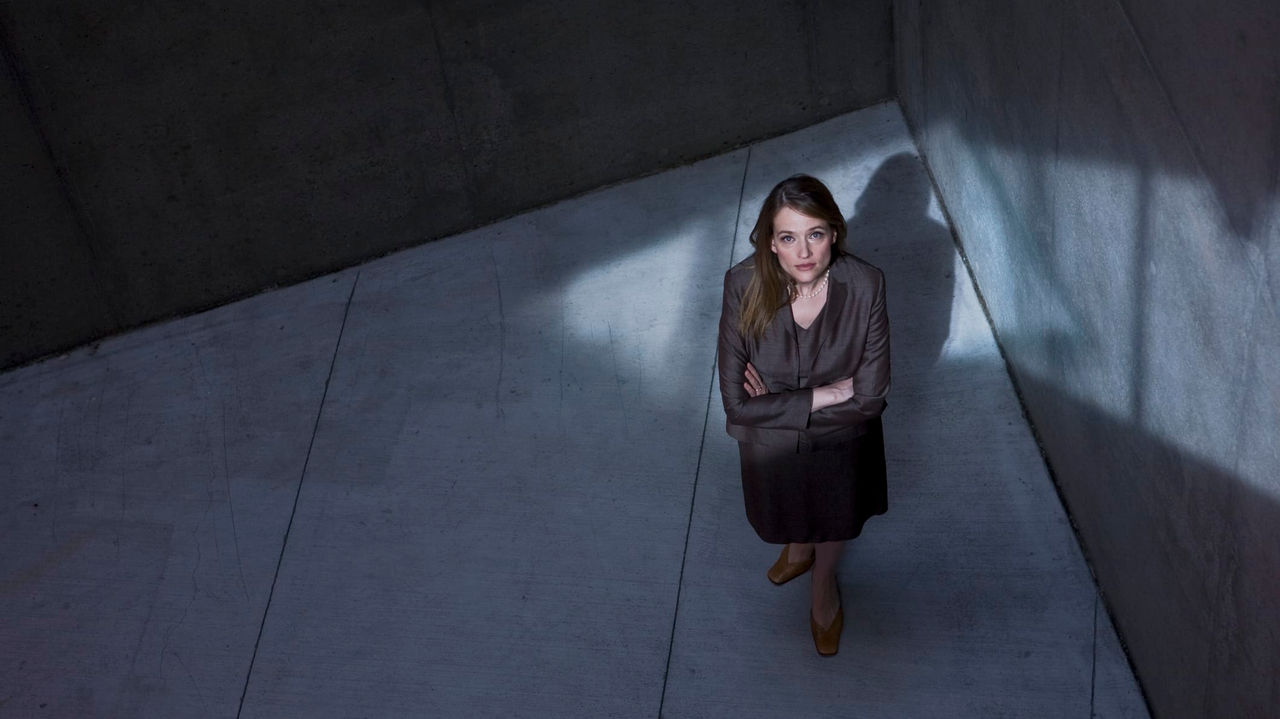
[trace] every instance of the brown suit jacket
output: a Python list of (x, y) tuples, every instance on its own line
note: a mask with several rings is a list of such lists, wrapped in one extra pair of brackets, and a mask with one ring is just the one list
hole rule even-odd
[[(883, 413), (890, 384), (889, 333), (883, 272), (848, 253), (833, 258), (830, 270), (827, 303), (821, 318), (821, 344), (809, 369), (807, 386), (800, 387), (796, 329), (789, 305), (780, 309), (760, 340), (741, 335), (738, 329), (740, 301), (752, 274), (752, 257), (726, 271), (718, 341), (718, 377), (730, 435), (742, 442), (794, 447), (800, 452), (843, 444), (861, 435)], [(854, 398), (811, 413), (812, 388), (844, 378), (853, 377)], [(743, 386), (747, 361), (757, 368), (770, 393), (752, 398)]]

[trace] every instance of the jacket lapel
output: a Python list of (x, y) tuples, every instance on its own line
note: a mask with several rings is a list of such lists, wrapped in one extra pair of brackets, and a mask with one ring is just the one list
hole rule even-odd
[[(829, 282), (827, 302), (824, 308), (821, 319), (823, 322), (821, 342), (821, 347), (827, 347), (841, 328), (839, 327), (844, 311), (848, 295), (848, 289), (842, 280), (838, 278), (833, 271), (829, 276)], [(833, 261), (833, 269), (839, 258)]]

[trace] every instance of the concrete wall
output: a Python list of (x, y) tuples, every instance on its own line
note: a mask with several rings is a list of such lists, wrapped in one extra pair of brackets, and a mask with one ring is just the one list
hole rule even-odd
[(64, 182), (50, 162), (48, 148), (28, 112), (29, 108), (8, 55), (0, 52), (0, 368), (46, 348), (62, 347), (117, 329), (120, 325), (97, 278), (94, 252), (84, 228), (80, 227)]
[(1199, 0), (1077, 0), (1049, 3), (896, 0), (894, 8), (899, 95), (950, 212), (1060, 486), (1157, 717), (1271, 717), (1280, 705), (1280, 167), (1280, 5), (1271, 0), (1212, 3)]
[(0, 368), (162, 317), (185, 313), (487, 222), (612, 182), (677, 165), (892, 97), (890, 0), (703, 1), (643, 3), (385, 0), (361, 3), (193, 3), (0, 0), (0, 126), (5, 138), (0, 154)]

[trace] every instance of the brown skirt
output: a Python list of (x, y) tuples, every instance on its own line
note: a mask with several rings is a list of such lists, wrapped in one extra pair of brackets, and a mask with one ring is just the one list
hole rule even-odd
[(877, 418), (870, 425), (866, 433), (847, 444), (811, 452), (740, 442), (739, 446), (743, 492), (748, 520), (762, 540), (771, 543), (801, 543), (849, 540), (859, 536), (866, 519), (887, 512), (887, 489), (882, 424)]

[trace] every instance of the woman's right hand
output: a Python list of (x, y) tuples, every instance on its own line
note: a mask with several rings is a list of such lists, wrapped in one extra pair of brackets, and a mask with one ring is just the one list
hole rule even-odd
[(812, 394), (811, 412), (842, 403), (853, 398), (854, 395), (852, 377), (841, 379), (829, 384), (815, 387)]

